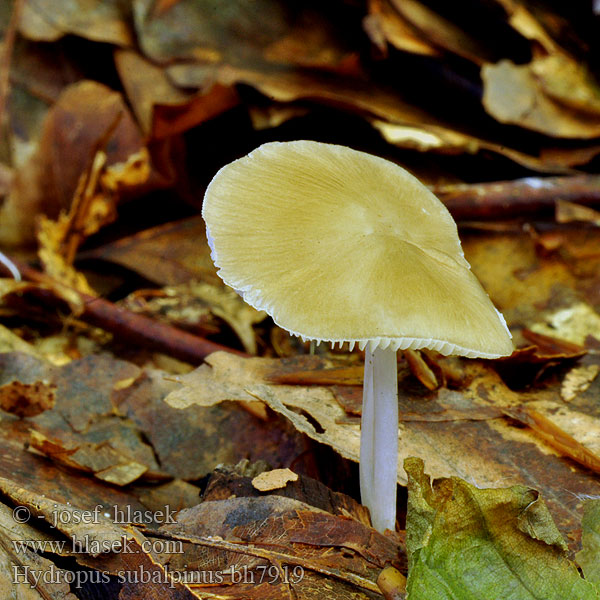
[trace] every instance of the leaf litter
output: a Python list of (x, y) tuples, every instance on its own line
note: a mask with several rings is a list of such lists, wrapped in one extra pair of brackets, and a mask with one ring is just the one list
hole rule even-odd
[[(478, 198), (479, 213), (460, 194), (463, 181), (499, 181), (531, 173), (566, 174), (581, 166), (593, 173), (598, 152), (598, 89), (589, 50), (595, 43), (576, 22), (585, 9), (500, 0), (446, 11), (441, 3), (375, 1), (318, 8), (267, 0), (251, 7), (240, 1), (216, 12), (210, 2), (134, 0), (129, 10), (119, 1), (92, 7), (78, 2), (20, 1), (1, 7), (0, 31), (10, 38), (10, 10), (22, 4), (16, 44), (1, 46), (12, 84), (6, 117), (8, 136), (0, 145), (0, 240), (29, 262), (33, 255), (21, 244), (38, 243), (47, 278), (41, 283), (0, 282), (0, 403), (0, 472), (4, 502), (0, 530), (3, 573), (16, 566), (67, 575), (102, 574), (119, 584), (119, 598), (282, 597), (404, 597), (407, 547), (410, 597), (567, 597), (569, 584), (581, 598), (597, 597), (597, 576), (598, 366), (600, 293), (597, 212), (577, 202), (595, 197), (594, 179), (584, 175), (577, 195), (560, 196), (575, 180), (552, 179), (556, 194), (545, 213), (535, 194), (551, 180), (526, 177), (515, 200), (503, 184), (466, 185)], [(433, 483), (413, 459), (398, 480), (409, 487), (407, 530), (385, 537), (372, 531), (365, 508), (330, 485), (352, 493), (353, 464), (357, 459), (362, 376), (361, 355), (320, 349), (318, 357), (271, 358), (305, 351), (220, 286), (197, 211), (204, 186), (219, 167), (266, 139), (289, 139), (299, 135), (344, 143), (394, 158), (432, 181), (453, 184), (449, 205), (472, 229), (462, 231), (466, 257), (509, 322), (519, 349), (508, 359), (491, 363), (442, 358), (432, 353), (408, 353), (400, 362), (400, 461), (413, 455), (424, 458)], [(262, 356), (254, 359), (214, 352), (196, 371), (198, 352), (189, 365), (121, 341), (123, 306), (149, 316)], [(94, 507), (159, 511), (169, 503), (178, 511), (176, 523), (98, 521), (90, 532), (98, 542), (124, 541), (134, 552), (74, 552), (72, 542), (87, 530), (72, 526), (52, 530), (53, 511), (63, 511), (67, 521)], [(16, 586), (3, 575), (2, 590), (29, 598), (72, 598), (73, 586), (61, 583)], [(114, 338), (82, 322), (102, 300), (95, 291), (126, 301), (118, 306), (103, 304)], [(70, 541), (71, 552), (15, 551), (12, 541)], [(483, 211), (488, 219), (508, 212), (522, 221), (485, 227), (471, 219)], [(255, 490), (253, 477), (273, 477), (282, 470), (298, 480), (270, 482), (271, 492)], [(15, 505), (27, 506), (37, 517), (19, 528), (9, 512)], [(150, 575), (148, 582), (118, 581), (121, 572)], [(254, 586), (234, 581), (243, 565), (255, 578)], [(227, 586), (199, 580), (208, 572), (226, 577)], [(160, 552), (160, 543), (181, 542), (184, 550)], [(87, 60), (102, 46), (99, 63)]]

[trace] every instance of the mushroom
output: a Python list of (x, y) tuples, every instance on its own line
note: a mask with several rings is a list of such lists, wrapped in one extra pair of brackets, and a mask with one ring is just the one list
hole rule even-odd
[(305, 340), (355, 345), (366, 352), (361, 430), (360, 481), (362, 501), (370, 510), (373, 526), (380, 531), (395, 528), (398, 445), (397, 354), (398, 349), (432, 349), (444, 355), (455, 354), (471, 357), (495, 358), (512, 353), (511, 335), (501, 314), (496, 310), (463, 255), (455, 223), (445, 206), (416, 178), (392, 162), (342, 146), (309, 141), (269, 142), (219, 170), (207, 189), (202, 210), (214, 262), (223, 281), (238, 291), (250, 305), (271, 315), (275, 323)]

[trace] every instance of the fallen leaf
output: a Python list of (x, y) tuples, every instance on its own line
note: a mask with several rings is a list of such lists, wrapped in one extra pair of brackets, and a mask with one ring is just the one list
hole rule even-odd
[(483, 104), (488, 113), (502, 123), (519, 125), (553, 137), (589, 139), (600, 136), (600, 118), (562, 106), (545, 94), (537, 80), (531, 64), (517, 65), (508, 60), (503, 60), (493, 65), (489, 64), (483, 66), (482, 73), (484, 84)]
[(555, 256), (540, 256), (536, 251), (535, 241), (522, 231), (518, 233), (506, 232), (464, 235), (461, 240), (465, 256), (471, 266), (473, 271), (496, 305), (501, 310), (509, 325), (524, 326), (546, 335), (582, 344), (564, 335), (560, 331), (547, 328), (543, 331), (538, 329), (537, 325), (547, 312), (553, 312), (558, 307), (570, 306), (573, 302), (573, 291), (577, 285), (577, 280), (571, 268)]
[[(53, 543), (52, 537), (34, 528), (26, 523), (19, 523), (15, 518), (14, 511), (4, 504), (0, 504), (0, 592), (4, 593), (6, 598), (17, 598), (24, 600), (76, 600), (76, 596), (70, 593), (69, 578), (70, 573), (54, 564), (49, 558), (38, 555), (35, 551), (37, 543), (49, 546)], [(46, 581), (40, 576), (46, 573), (50, 575), (45, 577)], [(36, 575), (38, 580), (36, 585)]]
[[(349, 496), (339, 492), (334, 491), (322, 482), (306, 475), (299, 475), (295, 481), (289, 481), (285, 487), (271, 490), (270, 494), (288, 497), (333, 514), (350, 517), (370, 527), (370, 518), (368, 509)], [(261, 497), (266, 493), (258, 491), (251, 482), (258, 475), (271, 469), (263, 460), (252, 463), (245, 459), (234, 466), (222, 465), (216, 468), (211, 474), (202, 497), (203, 501), (216, 500), (237, 497)]]
[(132, 50), (116, 50), (115, 55), (115, 62), (124, 86), (137, 118), (145, 134), (152, 139), (160, 139), (180, 133), (211, 119), (237, 105), (240, 101), (237, 92), (232, 88), (216, 84), (198, 93), (184, 92), (171, 83), (163, 69)]
[[(208, 575), (217, 570), (221, 571), (226, 586), (214, 586), (215, 579), (204, 581), (203, 592), (218, 591), (226, 597), (247, 597), (252, 584), (252, 595), (262, 598), (281, 598), (288, 588), (282, 580), (282, 566), (287, 567), (290, 577), (288, 583), (301, 598), (321, 598), (324, 588), (330, 597), (366, 598), (366, 591), (376, 592), (375, 577), (387, 561), (400, 568), (403, 562), (402, 549), (397, 540), (387, 538), (361, 523), (350, 518), (332, 515), (293, 499), (276, 496), (267, 496), (258, 498), (233, 498), (217, 501), (206, 501), (193, 508), (180, 511), (177, 524), (162, 526), (161, 533), (187, 542), (184, 554), (167, 557), (169, 568), (192, 576), (194, 571)], [(239, 578), (238, 571), (247, 572), (247, 577)], [(258, 577), (266, 567), (265, 576)], [(281, 566), (269, 569), (273, 564)]]
[(582, 534), (582, 550), (576, 554), (576, 558), (577, 562), (582, 569), (586, 579), (598, 587), (600, 584), (600, 498), (588, 498), (584, 505), (584, 514), (582, 522), (583, 533)]
[(31, 389), (38, 387), (45, 393), (43, 406), (22, 404), (21, 411), (29, 417), (30, 445), (58, 463), (119, 485), (125, 485), (142, 476), (153, 479), (163, 479), (168, 476), (160, 470), (152, 449), (143, 439), (141, 433), (132, 422), (118, 416), (111, 401), (113, 387), (116, 383), (139, 373), (139, 369), (133, 365), (94, 355), (67, 364), (59, 369), (29, 355), (8, 354), (0, 356), (3, 376), (2, 382), (11, 386), (1, 386), (8, 398), (15, 394), (16, 385), (32, 394), (25, 385), (31, 383)]
[[(236, 63), (245, 62), (266, 62), (332, 70), (345, 70), (352, 62), (352, 51), (347, 40), (348, 34), (335, 20), (326, 18), (322, 11), (316, 11), (307, 6), (288, 7), (276, 0), (260, 0), (252, 6), (240, 1), (230, 2), (227, 11), (212, 11), (210, 6), (183, 0), (172, 6), (170, 10), (153, 13), (154, 3), (147, 0), (137, 0), (134, 15), (138, 37), (144, 54), (156, 62), (161, 63), (171, 62), (175, 59), (194, 59), (209, 64), (224, 61)], [(182, 34), (181, 22), (186, 24), (185, 35)]]
[(545, 94), (551, 98), (570, 108), (584, 113), (589, 116), (600, 117), (600, 89), (593, 76), (583, 63), (574, 59), (564, 53), (556, 52), (547, 56), (536, 58), (531, 65), (532, 72), (541, 86)]
[(491, 58), (490, 50), (480, 40), (470, 35), (465, 31), (425, 4), (415, 0), (391, 0), (391, 3), (404, 19), (412, 25), (428, 42), (466, 58), (478, 64)]
[(73, 539), (85, 540), (91, 548), (105, 548), (104, 550), (90, 551), (91, 556), (96, 556), (110, 548), (122, 549), (123, 531), (121, 527), (112, 523), (101, 511), (85, 513), (81, 508), (57, 502), (53, 497), (40, 496), (8, 479), (0, 478), (0, 489), (13, 503), (27, 508), (31, 516), (44, 519), (54, 528)]
[(194, 279), (205, 281), (215, 284), (221, 283), (210, 256), (210, 249), (207, 242), (204, 222), (201, 216), (197, 216), (156, 227), (88, 252), (84, 256), (92, 257), (114, 262), (133, 270), (150, 280), (161, 285), (174, 285), (185, 284)]
[(133, 38), (123, 4), (117, 0), (109, 0), (89, 5), (83, 0), (77, 0), (73, 2), (65, 0), (24, 0), (19, 29), (24, 36), (32, 40), (41, 41), (54, 41), (67, 34), (75, 34), (91, 40), (126, 46), (133, 45)]
[(10, 67), (11, 90), (6, 117), (8, 122), (8, 127), (6, 143), (10, 145), (10, 165), (17, 170), (23, 167), (37, 147), (44, 120), (49, 109), (57, 100), (65, 87), (84, 77), (75, 59), (66, 52), (62, 43), (40, 45), (19, 37), (15, 40)]
[(107, 142), (106, 166), (127, 161), (130, 156), (140, 151), (143, 146), (141, 134), (120, 94), (96, 82), (84, 80), (66, 88), (44, 119), (38, 148), (23, 167), (17, 171), (10, 195), (0, 209), (0, 241), (14, 245), (33, 241), (37, 216), (43, 214), (55, 219), (63, 209), (68, 209), (76, 192), (82, 174), (87, 172), (100, 142), (114, 129)]
[[(479, 486), (496, 486), (500, 483), (542, 487), (561, 531), (571, 534), (578, 526), (577, 500), (571, 493), (597, 493), (600, 489), (593, 474), (556, 455), (554, 450), (531, 430), (517, 428), (501, 416), (507, 408), (521, 406), (524, 397), (508, 388), (493, 369), (481, 362), (463, 361), (463, 386), (458, 390), (443, 389), (428, 391), (415, 378), (402, 379), (399, 384), (400, 417), (399, 430), (399, 460), (416, 455), (426, 458), (435, 477), (456, 476), (465, 478)], [(346, 413), (346, 390), (353, 390), (352, 415), (359, 414), (361, 389), (347, 386), (335, 387), (278, 385), (268, 381), (279, 361), (272, 359), (246, 359), (223, 353), (215, 353), (208, 357), (207, 364), (178, 379), (180, 386), (165, 398), (170, 405), (181, 408), (193, 405), (210, 406), (226, 400), (237, 401), (259, 399), (293, 423), (294, 427), (308, 436), (331, 447), (342, 456), (355, 461), (359, 460), (360, 438), (359, 419)], [(585, 405), (565, 406), (555, 388), (541, 392), (527, 399), (533, 409), (549, 418), (591, 452), (598, 452), (597, 441), (600, 437), (596, 413), (598, 409), (584, 397)], [(406, 480), (399, 468), (397, 481), (405, 486)], [(578, 431), (578, 424), (585, 417), (585, 430)], [(557, 406), (562, 406), (562, 416), (555, 415)], [(591, 387), (585, 394), (594, 394)], [(571, 542), (577, 547), (578, 539)]]
[(189, 411), (179, 411), (167, 405), (163, 399), (179, 385), (165, 379), (165, 374), (158, 371), (148, 371), (137, 379), (134, 385), (116, 394), (115, 404), (119, 412), (132, 420), (150, 443), (163, 468), (173, 476), (193, 480), (206, 476), (218, 464), (236, 463), (244, 457), (255, 461), (262, 459), (276, 467), (302, 461), (300, 457), (310, 449), (308, 441), (285, 424), (274, 421), (272, 416), (264, 420), (231, 403), (210, 407), (194, 407)]
[(393, 6), (390, 0), (369, 0), (369, 14), (363, 19), (363, 25), (372, 42), (382, 51), (386, 51), (388, 42), (400, 50), (428, 56), (439, 56), (440, 52), (428, 41), (426, 37), (409, 24)]
[(506, 12), (510, 25), (517, 31), (526, 38), (537, 42), (549, 55), (557, 50), (557, 44), (534, 15), (530, 7), (518, 0), (495, 0)]
[[(52, 499), (56, 502), (65, 504), (85, 510), (99, 506), (102, 514), (106, 512), (113, 514), (115, 510), (126, 512), (144, 511), (149, 508), (140, 502), (131, 487), (126, 490), (107, 485), (103, 482), (74, 471), (55, 466), (40, 454), (26, 451), (25, 447), (29, 439), (28, 426), (25, 421), (19, 420), (10, 415), (5, 415), (0, 422), (0, 477), (13, 482), (16, 486), (24, 489), (30, 494)], [(30, 539), (27, 535), (24, 539)]]
[(590, 207), (558, 199), (556, 205), (556, 219), (557, 223), (569, 223), (574, 221), (588, 223), (598, 226), (600, 226), (600, 212), (597, 211)]
[(348, 365), (348, 361), (331, 360), (320, 356), (297, 354), (288, 358), (273, 362), (273, 368), (267, 375), (268, 380), (274, 383), (284, 384), (307, 385), (351, 385), (362, 386), (364, 378), (364, 366), (363, 362)]
[(409, 492), (407, 522), (407, 546), (409, 557), (408, 595), (413, 599), (485, 598), (491, 600), (521, 600), (525, 598), (563, 599), (569, 597), (592, 600), (598, 597), (591, 583), (581, 578), (576, 567), (567, 557), (567, 547), (540, 495), (536, 490), (523, 486), (495, 489), (479, 489), (456, 477), (435, 482), (433, 487), (420, 459), (411, 458), (404, 463), (409, 477)]
[(321, 75), (272, 68), (245, 68), (229, 65), (211, 67), (201, 66), (191, 63), (173, 65), (166, 68), (171, 79), (181, 87), (202, 87), (206, 80), (216, 80), (226, 86), (242, 83), (253, 86), (265, 95), (281, 103), (308, 100), (367, 116), (370, 123), (392, 144), (412, 149), (436, 151), (446, 153), (464, 153), (473, 154), (480, 150), (487, 151), (502, 155), (531, 169), (552, 172), (565, 172), (564, 165), (557, 161), (562, 155), (554, 156), (552, 162), (544, 163), (538, 157), (485, 138), (481, 138), (452, 124), (446, 124), (421, 108), (409, 104), (405, 98), (387, 87), (369, 84), (367, 94), (364, 80), (360, 78), (325, 77)]

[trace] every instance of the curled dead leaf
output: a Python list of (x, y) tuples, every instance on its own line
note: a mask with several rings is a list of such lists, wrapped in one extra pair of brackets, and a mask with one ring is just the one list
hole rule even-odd
[(600, 117), (577, 111), (558, 103), (545, 93), (535, 75), (532, 64), (517, 65), (507, 59), (494, 64), (483, 65), (482, 72), (484, 87), (483, 104), (488, 113), (502, 123), (518, 125), (553, 137), (589, 139), (600, 136)]

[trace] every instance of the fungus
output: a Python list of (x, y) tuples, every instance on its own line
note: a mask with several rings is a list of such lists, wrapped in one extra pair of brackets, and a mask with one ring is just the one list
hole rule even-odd
[(366, 352), (361, 431), (360, 479), (362, 502), (370, 509), (373, 526), (380, 531), (395, 528), (398, 447), (397, 350), (428, 348), (445, 355), (456, 354), (470, 357), (495, 358), (512, 353), (511, 337), (502, 315), (496, 310), (463, 255), (455, 223), (445, 206), (417, 179), (402, 168), (386, 160), (341, 146), (308, 141), (268, 143), (219, 170), (207, 189), (202, 210), (214, 262), (223, 281), (241, 293), (248, 304), (271, 315), (275, 323), (305, 340), (355, 345)]

